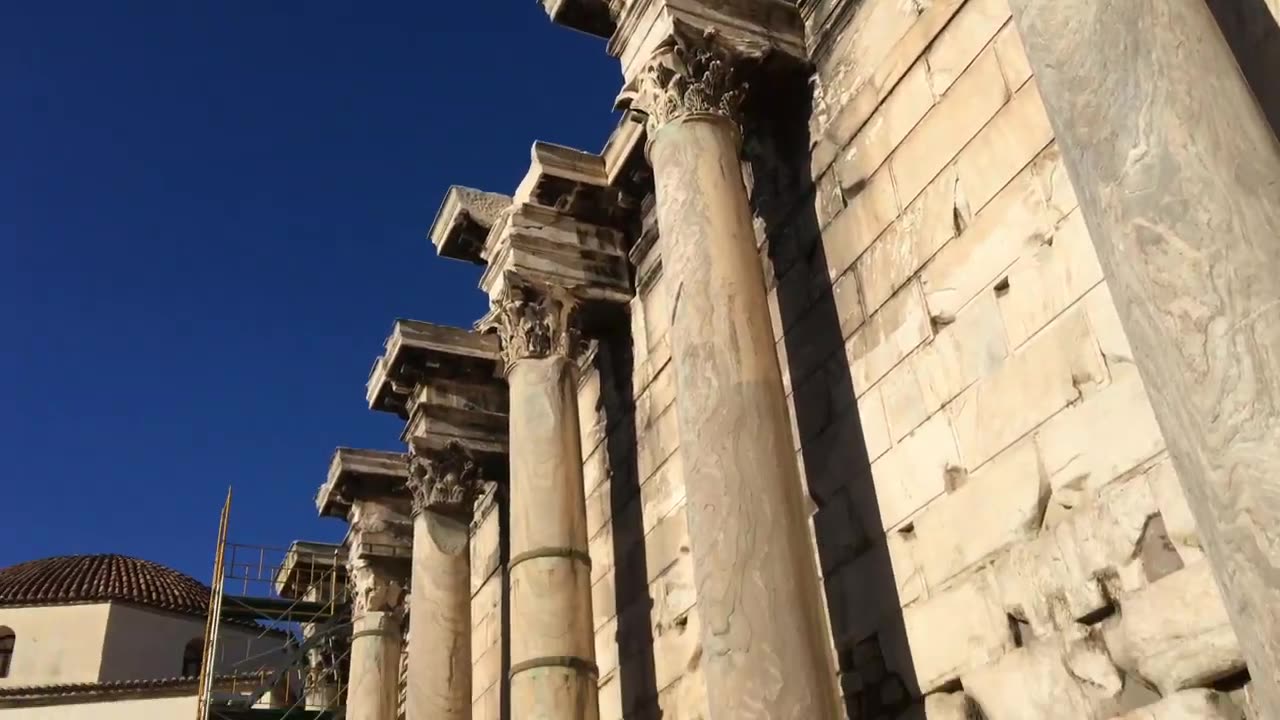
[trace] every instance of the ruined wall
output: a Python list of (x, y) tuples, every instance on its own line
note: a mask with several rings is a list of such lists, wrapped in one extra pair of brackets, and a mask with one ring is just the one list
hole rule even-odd
[(507, 635), (505, 573), (506, 551), (505, 542), (505, 495), (498, 486), (491, 484), (476, 506), (470, 550), (471, 554), (472, 629), (471, 638), (473, 719), (478, 720), (495, 720), (512, 717), (504, 712), (506, 693), (505, 677), (510, 667), (503, 638)]
[(1005, 0), (868, 0), (805, 5), (817, 75), (809, 141), (816, 191), (783, 223), (771, 222), (763, 257), (795, 416), (797, 456), (814, 502), (814, 530), (849, 717), (963, 718), (978, 706), (990, 718), (1110, 718), (1172, 696), (1137, 717), (1159, 717), (1173, 705), (1208, 709), (1196, 717), (1239, 717), (1214, 693), (1175, 695), (1193, 687), (1240, 688), (1244, 666), (1126, 342)]

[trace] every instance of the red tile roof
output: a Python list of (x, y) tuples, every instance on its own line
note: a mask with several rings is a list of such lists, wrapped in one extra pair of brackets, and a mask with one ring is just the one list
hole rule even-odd
[[(164, 679), (74, 683), (22, 686), (0, 687), (0, 705), (5, 701), (28, 700), (44, 698), (82, 698), (88, 696), (109, 696), (158, 694), (162, 691), (168, 691), (176, 694), (195, 693), (198, 685), (198, 677), (177, 677)], [(221, 689), (237, 685), (250, 685), (263, 682), (267, 675), (262, 673), (245, 673), (232, 675), (219, 675), (214, 677), (214, 686)]]
[(153, 562), (119, 555), (77, 555), (36, 560), (0, 569), (0, 607), (54, 605), (112, 601), (129, 603), (151, 608), (199, 616), (206, 615), (210, 594), (210, 588), (188, 576)]

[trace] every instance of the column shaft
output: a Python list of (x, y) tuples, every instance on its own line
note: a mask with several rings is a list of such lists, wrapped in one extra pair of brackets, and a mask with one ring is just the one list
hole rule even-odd
[(589, 563), (577, 401), (576, 365), (562, 354), (516, 360), (509, 369), (510, 403), (510, 485), (511, 519), (510, 541), (511, 665), (511, 700), (513, 711), (524, 720), (594, 720), (598, 714)]
[(413, 553), (406, 720), (466, 720), (471, 717), (471, 649), (470, 570), (467, 524), (461, 520), (441, 516), (428, 510), (417, 513), (414, 519)]
[(657, 211), (664, 267), (675, 286), (671, 339), (680, 447), (688, 498), (687, 512), (703, 639), (703, 657), (712, 718), (732, 719), (754, 717), (812, 719), (835, 717), (835, 690), (816, 567), (803, 504), (803, 490), (792, 446), (784, 388), (775, 348), (748, 200), (739, 165), (740, 140), (735, 123), (720, 115), (693, 112), (664, 123), (652, 135), (650, 156), (655, 172)]
[(354, 615), (350, 659), (350, 675), (345, 716), (350, 720), (394, 720), (397, 708), (397, 688), (400, 646), (400, 622), (395, 612), (381, 611), (370, 611)]
[(1280, 144), (1268, 126), (1204, 0), (1012, 0), (1011, 5), (1126, 333), (1246, 656), (1263, 717), (1280, 717), (1280, 382)]

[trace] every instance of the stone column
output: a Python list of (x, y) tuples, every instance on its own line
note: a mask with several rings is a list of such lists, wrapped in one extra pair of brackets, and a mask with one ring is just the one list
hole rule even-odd
[(741, 137), (736, 115), (743, 89), (731, 80), (731, 61), (714, 50), (668, 44), (658, 50), (638, 78), (633, 106), (649, 113), (649, 157), (654, 170), (660, 251), (675, 288), (671, 340), (680, 446), (686, 477), (689, 529), (703, 639), (703, 661), (712, 718), (836, 718), (836, 688), (801, 480), (794, 456), (782, 376), (774, 344), (750, 206), (740, 167)]
[(468, 720), (471, 716), (472, 691), (470, 559), (469, 542), (471, 511), (480, 486), (478, 466), (461, 446), (454, 444), (442, 450), (419, 452), (411, 457), (408, 485), (413, 497), (414, 524), (411, 591), (412, 625), (409, 642), (406, 720)]
[(501, 338), (510, 392), (510, 512), (509, 563), (511, 623), (511, 706), (522, 720), (596, 720), (598, 712), (590, 572), (577, 401), (577, 366), (573, 357), (579, 344), (573, 324), (577, 302), (560, 288), (515, 284), (509, 279), (493, 297), (493, 309), (482, 325), (496, 330)]
[(1255, 101), (1208, 7), (1200, 0), (1014, 0), (1010, 3), (1122, 322), (1249, 665), (1262, 716), (1280, 718), (1280, 382), (1280, 145)]
[(350, 667), (345, 716), (350, 720), (394, 720), (397, 711), (398, 673), (401, 642), (401, 612), (402, 587), (395, 577), (374, 559), (352, 559), (348, 570), (352, 591), (352, 636), (349, 663)]

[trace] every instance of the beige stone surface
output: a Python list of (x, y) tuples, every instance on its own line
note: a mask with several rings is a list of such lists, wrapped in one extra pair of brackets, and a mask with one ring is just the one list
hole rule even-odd
[(1048, 478), (1043, 475), (1034, 443), (1025, 441), (1006, 450), (969, 477), (963, 486), (932, 503), (914, 521), (912, 551), (928, 587), (935, 588), (959, 573), (990, 557), (1000, 550), (1033, 537), (1039, 530), (1050, 492)]
[(946, 491), (950, 477), (962, 466), (950, 420), (946, 414), (938, 413), (878, 460), (871, 466), (882, 525), (885, 529), (893, 527), (933, 499)]
[(1203, 550), (1201, 538), (1193, 515), (1171, 460), (1167, 456), (1161, 460), (1145, 474), (1162, 516), (1166, 530), (1179, 555), (1188, 566), (1203, 558)]
[(1010, 18), (1010, 12), (1007, 0), (968, 0), (930, 47), (925, 56), (934, 95), (943, 96)]
[(1036, 636), (1044, 637), (1106, 607), (1117, 593), (1142, 587), (1148, 580), (1139, 550), (1150, 521), (1158, 512), (1150, 488), (1141, 477), (1106, 487), (1094, 500), (1076, 510), (1062, 522), (1033, 541), (1016, 546), (995, 564), (995, 573), (1003, 605), (1011, 615), (1025, 622)]
[[(1053, 133), (1036, 84), (1029, 83), (1017, 90), (1011, 99), (974, 138), (962, 151), (956, 161), (958, 170), (960, 190), (975, 212), (984, 207), (1013, 178), (1052, 142)], [(998, 44), (995, 51), (1000, 52), (1001, 48)]]
[(989, 49), (981, 54), (950, 88), (946, 94), (895, 151), (889, 162), (900, 202), (909, 203), (960, 151), (1007, 101), (1009, 96), (994, 49)]
[(1150, 705), (1115, 718), (1114, 720), (1243, 720), (1244, 716), (1239, 708), (1224, 694), (1208, 689), (1183, 690)]
[(955, 317), (955, 321), (941, 328), (930, 342), (922, 347), (909, 361), (916, 371), (927, 412), (935, 412), (977, 381), (997, 371), (1004, 362), (1009, 353), (1005, 332), (994, 295), (984, 294), (971, 303)]
[(998, 598), (992, 576), (982, 573), (951, 589), (908, 607), (902, 611), (913, 666), (921, 692), (927, 693), (955, 680), (964, 674), (995, 661), (1014, 647), (1010, 627)]
[(952, 418), (962, 458), (967, 467), (976, 468), (1058, 411), (1081, 399), (1083, 393), (1107, 381), (1107, 371), (1083, 311), (1079, 310), (1061, 317), (1005, 362), (999, 371), (983, 379), (967, 390), (947, 408), (947, 414)]
[(997, 36), (995, 42), (995, 48), (1003, 70), (1007, 86), (1012, 90), (1018, 89), (1031, 77), (1033, 73), (1021, 39), (1017, 31), (1015, 24), (1011, 22), (1005, 26)]
[(1106, 642), (1112, 656), (1120, 667), (1151, 682), (1165, 694), (1184, 689), (1206, 685), (1245, 668), (1245, 662), (1208, 562), (1202, 561), (1172, 574), (1138, 592), (1120, 599), (1120, 616), (1108, 620), (1104, 628)]
[(855, 394), (860, 395), (877, 382), (914, 349), (931, 336), (932, 332), (925, 306), (917, 285), (913, 283), (904, 287), (861, 327), (845, 344), (845, 353), (849, 363)]
[(899, 207), (889, 169), (885, 167), (867, 179), (856, 181), (854, 186), (844, 189), (848, 205), (823, 232), (822, 240), (829, 277), (836, 278), (844, 273), (898, 214)]
[(1012, 652), (998, 662), (966, 674), (962, 679), (966, 691), (980, 707), (988, 720), (1105, 720), (1111, 717), (1109, 709), (1123, 689), (1124, 678), (1109, 660), (1106, 649), (1095, 635), (1075, 639), (1056, 637)]
[(1076, 196), (1070, 184), (1058, 150), (1051, 146), (1026, 167), (986, 206), (977, 213), (962, 235), (946, 245), (921, 272), (921, 279), (930, 315), (945, 320), (955, 317), (961, 307), (990, 286), (1023, 254), (1050, 236), (1057, 223), (1077, 206)]
[(842, 188), (850, 188), (872, 176), (883, 164), (894, 150), (933, 106), (936, 97), (930, 86), (928, 67), (918, 62), (902, 79), (841, 154), (834, 169)]

